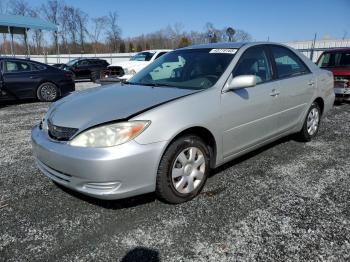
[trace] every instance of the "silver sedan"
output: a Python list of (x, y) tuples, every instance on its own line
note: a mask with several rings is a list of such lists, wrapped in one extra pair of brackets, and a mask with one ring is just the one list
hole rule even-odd
[(202, 190), (211, 169), (284, 136), (296, 133), (301, 141), (309, 141), (317, 134), (322, 116), (332, 108), (334, 98), (332, 73), (319, 68), (301, 54), (283, 45), (270, 43), (221, 43), (188, 47), (173, 51), (163, 56), (145, 68), (124, 84), (107, 86), (74, 93), (52, 104), (43, 120), (32, 131), (33, 150), (38, 167), (47, 177), (64, 186), (88, 195), (103, 199), (118, 199), (155, 191), (158, 197), (170, 203), (180, 203), (192, 199)]

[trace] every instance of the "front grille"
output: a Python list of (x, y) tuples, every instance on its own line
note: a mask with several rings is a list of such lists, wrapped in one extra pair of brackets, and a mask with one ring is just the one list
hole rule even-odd
[(66, 141), (70, 140), (73, 136), (78, 130), (77, 128), (61, 127), (62, 126), (53, 125), (49, 120), (48, 122), (48, 133), (50, 137), (56, 140), (61, 141)]
[(110, 73), (111, 76), (115, 76), (120, 77), (124, 75), (125, 73), (122, 67), (118, 66), (111, 66), (109, 67)]
[(335, 87), (344, 88), (349, 88), (350, 86), (350, 76), (336, 76), (335, 75), (334, 80)]

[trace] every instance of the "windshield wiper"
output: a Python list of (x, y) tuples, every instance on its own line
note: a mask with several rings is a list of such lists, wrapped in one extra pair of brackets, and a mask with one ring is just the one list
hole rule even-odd
[(159, 87), (165, 86), (166, 87), (177, 87), (175, 86), (164, 83), (140, 83), (140, 85), (148, 86)]
[(127, 85), (138, 85), (140, 84), (136, 83), (125, 81), (126, 82), (121, 82), (123, 86), (124, 84)]

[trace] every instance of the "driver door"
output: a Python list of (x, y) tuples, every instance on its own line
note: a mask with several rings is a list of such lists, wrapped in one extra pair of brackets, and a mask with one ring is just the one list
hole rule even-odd
[(232, 77), (243, 75), (255, 75), (257, 78), (257, 85), (253, 87), (240, 89), (223, 93), (221, 97), (221, 103), (223, 135), (223, 154), (224, 158), (229, 158), (242, 151), (247, 150), (251, 147), (269, 139), (276, 135), (278, 122), (278, 110), (275, 93), (278, 92), (278, 84), (273, 79), (272, 67), (269, 58), (268, 53), (264, 46), (255, 46), (246, 50), (241, 57), (232, 73)]

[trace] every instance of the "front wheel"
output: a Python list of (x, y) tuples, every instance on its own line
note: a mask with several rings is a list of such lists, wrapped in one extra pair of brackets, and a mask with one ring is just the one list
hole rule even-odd
[(54, 84), (50, 82), (45, 82), (38, 87), (37, 92), (37, 98), (41, 101), (46, 102), (50, 102), (54, 101), (58, 98), (59, 94), (59, 92), (55, 84)]
[(199, 194), (205, 183), (209, 173), (209, 160), (210, 154), (207, 146), (198, 136), (191, 135), (181, 137), (173, 142), (167, 149), (162, 158), (157, 172), (156, 193), (159, 198), (169, 203), (175, 204), (185, 202), (190, 200)]
[(312, 138), (315, 137), (319, 129), (320, 122), (321, 118), (321, 111), (319, 106), (315, 101), (311, 106), (308, 112), (302, 129), (299, 133), (299, 137), (302, 141), (306, 142), (311, 141)]

